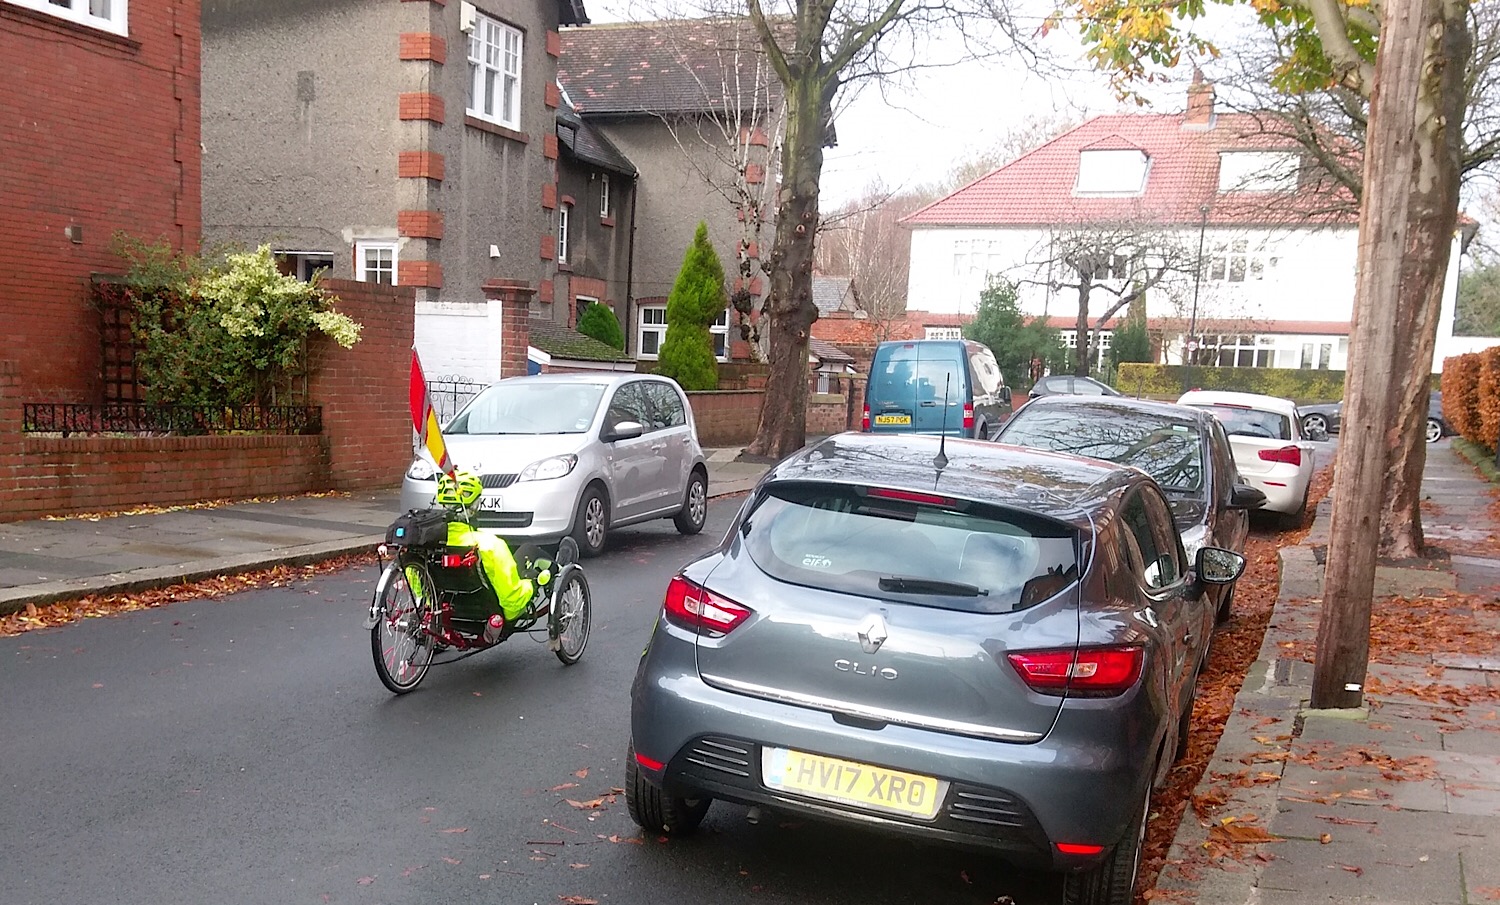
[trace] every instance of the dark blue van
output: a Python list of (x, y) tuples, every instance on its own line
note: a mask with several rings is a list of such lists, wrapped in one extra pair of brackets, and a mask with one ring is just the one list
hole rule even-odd
[(866, 389), (863, 431), (878, 433), (942, 433), (969, 438), (991, 439), (1011, 413), (1011, 392), (989, 347), (970, 340), (914, 340), (883, 342), (876, 348)]

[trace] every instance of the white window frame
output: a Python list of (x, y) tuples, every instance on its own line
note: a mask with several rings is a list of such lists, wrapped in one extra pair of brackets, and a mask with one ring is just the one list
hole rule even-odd
[(1300, 157), (1295, 151), (1220, 151), (1218, 193), (1243, 192), (1284, 192), (1293, 191), (1297, 188)]
[(1215, 243), (1206, 263), (1205, 280), (1214, 283), (1257, 283), (1274, 277), (1274, 273), (1280, 262), (1274, 242), (1263, 242), (1253, 245), (1248, 238), (1236, 238)]
[(521, 87), (524, 36), (518, 29), (482, 14), (476, 14), (468, 43), (468, 61), (470, 72), (467, 112), (470, 116), (511, 129), (520, 129)]
[(610, 179), (608, 174), (600, 174), (600, 219), (610, 219), (611, 215), (611, 194)]
[[(274, 256), (279, 259), (283, 259), (291, 264), (296, 278), (305, 282), (310, 282), (314, 274), (321, 270), (332, 273), (334, 267), (335, 253), (326, 251), (292, 250), (274, 251)], [(317, 261), (327, 262), (323, 267), (314, 266)]]
[(1084, 150), (1079, 152), (1079, 164), (1074, 193), (1078, 195), (1139, 195), (1143, 193), (1149, 176), (1151, 159), (1144, 151), (1125, 149), (1112, 150)]
[[(1193, 359), (1200, 365), (1236, 368), (1277, 368), (1276, 340), (1274, 336), (1249, 334), (1208, 334), (1201, 337), (1197, 356)], [(1250, 360), (1248, 364), (1240, 364), (1241, 355), (1247, 355)], [(1229, 354), (1231, 361), (1227, 364), (1220, 363), (1225, 354)], [(1211, 352), (1211, 360), (1204, 362), (1204, 352)]]
[(561, 203), (558, 207), (557, 260), (557, 264), (565, 264), (569, 262), (570, 246), (570, 225), (572, 205), (567, 203)]
[[(658, 354), (666, 334), (666, 307), (662, 305), (642, 305), (637, 307), (637, 342), (635, 347), (637, 351), (636, 357), (640, 359), (653, 360), (658, 359)], [(645, 346), (643, 339), (647, 333), (653, 333), (657, 335), (656, 347), (658, 352), (648, 354), (642, 351)], [(647, 312), (660, 312), (660, 320), (658, 324), (654, 319), (648, 323)]]
[(355, 246), (355, 279), (361, 282), (380, 282), (370, 278), (370, 274), (379, 270), (372, 271), (368, 266), (367, 254), (373, 251), (389, 251), (391, 256), (390, 267), (391, 282), (387, 285), (398, 285), (399, 261), (399, 248), (397, 242), (387, 241), (356, 241)]
[(711, 342), (717, 345), (716, 337), (722, 337), (722, 355), (716, 349), (715, 356), (718, 361), (726, 363), (729, 359), (730, 348), (729, 333), (728, 308), (726, 308), (713, 323), (710, 327), (710, 336)]
[(938, 326), (926, 326), (924, 329), (924, 339), (929, 340), (962, 340), (962, 327)]
[(108, 8), (105, 14), (97, 14), (91, 11), (94, 0), (67, 0), (68, 5), (64, 6), (45, 0), (2, 0), (14, 5), (55, 16), (62, 19), (122, 36), (128, 36), (128, 0), (98, 0)]
[[(637, 329), (636, 358), (646, 360), (656, 360), (659, 354), (642, 352), (645, 346), (643, 339), (647, 333), (654, 333), (658, 335), (657, 344), (658, 353), (665, 340), (667, 328), (665, 305), (642, 305), (637, 307)], [(716, 360), (726, 363), (729, 359), (730, 347), (729, 332), (729, 311), (727, 307), (710, 326), (711, 342), (717, 337), (722, 337), (723, 354), (715, 353)], [(647, 313), (660, 311), (660, 323), (647, 321)]]

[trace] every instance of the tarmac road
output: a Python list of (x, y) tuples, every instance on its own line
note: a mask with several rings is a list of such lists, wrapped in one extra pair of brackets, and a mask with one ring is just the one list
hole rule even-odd
[(1020, 905), (1057, 899), (1056, 878), (1018, 873), (985, 855), (946, 850), (770, 815), (752, 826), (739, 806), (716, 804), (698, 837), (666, 841), (638, 831), (611, 790), (623, 785), (629, 684), (670, 574), (719, 539), (740, 500), (713, 501), (704, 535), (682, 539), (667, 522), (619, 531), (608, 554), (587, 564), (595, 605), (593, 638), (581, 664), (564, 669), (544, 647), (518, 635), (496, 650), (433, 671), (415, 693), (395, 698), (378, 681), (361, 621), (376, 577), (373, 567), (218, 600), (202, 600), (0, 640), (0, 900), (9, 905), (218, 905), (222, 903), (561, 903), (577, 897), (609, 905), (763, 903), (993, 903), (1008, 894)]

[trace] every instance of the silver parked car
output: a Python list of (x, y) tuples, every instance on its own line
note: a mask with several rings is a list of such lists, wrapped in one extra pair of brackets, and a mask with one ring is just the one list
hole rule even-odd
[(1064, 872), (1065, 901), (1082, 905), (1128, 905), (1132, 900), (1151, 792), (1185, 749), (1197, 677), (1206, 657), (1216, 614), (1206, 589), (1237, 580), (1246, 561), (1238, 554), (1205, 544), (1191, 561), (1181, 546), (1167, 497), (1144, 471), (1103, 461), (977, 441), (909, 435), (842, 434), (807, 448), (775, 467), (747, 500), (721, 546), (674, 577), (634, 682), (625, 789), (631, 817), (654, 832), (690, 833), (717, 799), (952, 844), (983, 847), (1022, 864)]
[[(696, 534), (704, 526), (707, 502), (707, 469), (689, 405), (679, 385), (667, 378), (643, 375), (554, 374), (511, 378), (489, 387), (468, 403), (442, 430), (456, 467), (480, 475), (484, 488), (477, 524), (504, 537), (545, 544), (572, 535), (585, 557), (602, 552), (609, 528), (669, 517), (683, 534)], [(420, 456), (409, 468), (402, 484), (401, 505), (404, 509), (430, 507), (436, 492), (436, 469), (429, 459)]]

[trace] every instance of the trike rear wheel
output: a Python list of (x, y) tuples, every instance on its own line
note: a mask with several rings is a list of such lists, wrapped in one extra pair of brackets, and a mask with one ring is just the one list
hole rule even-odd
[[(423, 620), (427, 607), (420, 597), (431, 592), (432, 584), (430, 577), (420, 565), (410, 564), (403, 569), (398, 562), (392, 562), (385, 570), (377, 587), (376, 624), (371, 630), (371, 646), (377, 672), (383, 684), (393, 693), (403, 694), (414, 689), (429, 670), (435, 651), (433, 640), (424, 629)], [(418, 589), (414, 591), (408, 576), (409, 571), (417, 576)]]
[(591, 596), (587, 581), (580, 568), (565, 569), (555, 593), (552, 614), (551, 632), (556, 641), (555, 652), (558, 659), (565, 665), (572, 665), (580, 659), (587, 645), (591, 628)]

